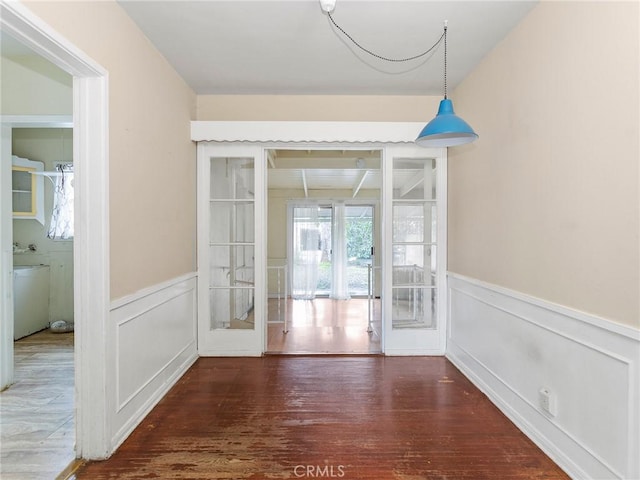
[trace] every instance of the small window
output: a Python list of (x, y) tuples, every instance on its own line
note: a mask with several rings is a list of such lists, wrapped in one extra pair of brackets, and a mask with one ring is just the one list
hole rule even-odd
[(51, 221), (47, 235), (50, 239), (57, 240), (71, 240), (74, 236), (74, 176), (72, 163), (66, 163), (56, 165), (56, 175), (54, 178), (54, 200)]

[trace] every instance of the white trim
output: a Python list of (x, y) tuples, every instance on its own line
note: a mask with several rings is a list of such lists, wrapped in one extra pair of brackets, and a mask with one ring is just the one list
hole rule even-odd
[(15, 128), (73, 128), (73, 117), (70, 115), (0, 115), (0, 122), (10, 124)]
[(13, 233), (11, 148), (12, 142), (11, 127), (3, 122), (1, 126), (0, 161), (0, 271), (0, 292), (3, 300), (0, 304), (0, 391), (12, 384), (14, 379), (14, 316), (13, 293), (13, 255), (12, 251)]
[(2, 0), (0, 4), (0, 30), (8, 33), (18, 41), (71, 75), (82, 77), (100, 76), (105, 73), (104, 69), (38, 17), (32, 13), (30, 9), (19, 2)]
[(88, 459), (106, 458), (111, 452), (108, 432), (109, 412), (113, 411), (106, 398), (107, 347), (105, 336), (109, 307), (109, 221), (108, 202), (109, 166), (108, 143), (108, 72), (20, 3), (1, 1), (0, 6), (0, 28), (60, 68), (73, 75), (74, 160), (76, 185), (76, 229), (74, 241), (74, 306), (76, 322), (75, 362), (76, 400), (76, 455)]
[(144, 288), (132, 294), (127, 295), (111, 301), (110, 310), (113, 311), (127, 305), (141, 300), (146, 297), (156, 294), (157, 292), (180, 284), (193, 278), (197, 278), (197, 272), (191, 272), (166, 281), (159, 284)]
[[(460, 369), (522, 430), (568, 473), (575, 478), (639, 478), (640, 462), (636, 453), (640, 449), (639, 410), (640, 334), (638, 330), (518, 292), (467, 277), (449, 273), (449, 322), (447, 356)], [(557, 395), (558, 413), (554, 416), (543, 412), (539, 406), (538, 391), (541, 386), (550, 387)]]
[(191, 121), (191, 139), (195, 141), (232, 142), (253, 142), (266, 143), (270, 142), (303, 143), (307, 142), (314, 143), (412, 143), (425, 124), (415, 122), (312, 122), (271, 121), (267, 122), (257, 121)]
[(113, 408), (107, 401), (104, 391), (107, 387), (108, 355), (109, 346), (105, 343), (110, 297), (109, 223), (108, 85), (107, 75), (99, 77), (74, 77), (74, 165), (76, 205), (75, 210), (76, 217), (74, 239), (74, 305), (76, 332), (75, 362), (76, 378), (76, 431), (77, 456), (88, 459), (107, 458), (113, 451), (108, 438), (108, 427)]
[(640, 330), (634, 328), (629, 326), (611, 321), (604, 318), (600, 317), (577, 310), (513, 290), (466, 276), (451, 272), (446, 273), (450, 279), (457, 279), (501, 294), (538, 307), (563, 316), (574, 318), (583, 322), (604, 330), (608, 332), (627, 337), (636, 341), (640, 341)]

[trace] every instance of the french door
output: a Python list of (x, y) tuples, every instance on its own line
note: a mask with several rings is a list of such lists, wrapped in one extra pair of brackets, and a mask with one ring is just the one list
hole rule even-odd
[(198, 236), (200, 240), (198, 248), (199, 293), (198, 322), (198, 350), (201, 355), (232, 356), (260, 356), (264, 351), (265, 273), (266, 257), (262, 240), (258, 242), (256, 233), (265, 231), (264, 184), (264, 165), (263, 150), (259, 147), (243, 145), (219, 146), (200, 144), (198, 148)]
[(369, 270), (373, 263), (374, 245), (374, 206), (370, 204), (353, 203), (343, 200), (326, 200), (322, 202), (308, 201), (295, 201), (290, 204), (288, 210), (289, 247), (288, 254), (289, 259), (292, 297), (300, 299), (311, 299), (317, 296), (326, 296), (336, 299), (347, 299), (355, 296), (366, 297), (372, 289), (371, 282), (373, 278)]
[(442, 355), (445, 349), (445, 337), (444, 320), (446, 313), (445, 291), (446, 279), (446, 208), (446, 159), (418, 146), (390, 146), (384, 150), (384, 187), (385, 249), (383, 275), (384, 293), (383, 313), (384, 353), (390, 355)]
[[(200, 355), (231, 356), (259, 356), (265, 351), (267, 299), (266, 290), (266, 237), (267, 225), (266, 202), (266, 166), (265, 147), (258, 144), (205, 142), (198, 145), (198, 347)], [(445, 352), (446, 302), (446, 149), (427, 149), (407, 144), (386, 144), (379, 146), (382, 150), (381, 275), (379, 285), (382, 304), (382, 349), (386, 355), (441, 355)], [(319, 252), (318, 241), (311, 228), (303, 234), (307, 252)], [(363, 210), (361, 216), (372, 216), (371, 212)], [(335, 277), (331, 276), (331, 289), (335, 287)], [(331, 254), (331, 262), (336, 263), (336, 257)]]

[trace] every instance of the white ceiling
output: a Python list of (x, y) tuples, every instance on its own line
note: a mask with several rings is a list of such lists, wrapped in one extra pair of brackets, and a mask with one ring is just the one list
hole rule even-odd
[[(443, 50), (442, 45), (431, 58), (392, 64), (375, 58), (358, 50), (333, 26), (317, 0), (282, 0), (278, 1), (216, 0), (182, 1), (152, 0), (118, 0), (123, 8), (193, 89), (199, 94), (302, 94), (441, 95), (443, 87)], [(365, 47), (382, 56), (402, 58), (423, 52), (433, 45), (442, 33), (444, 21), (448, 20), (448, 84), (452, 90), (480, 61), (534, 6), (536, 1), (512, 1), (338, 0), (332, 18), (350, 35)]]
[[(411, 62), (387, 62), (363, 53), (336, 28), (321, 8), (319, 0), (292, 0), (232, 1), (210, 0), (187, 1), (155, 0), (118, 0), (122, 7), (197, 94), (418, 95), (443, 95), (443, 44), (432, 54)], [(337, 0), (332, 16), (335, 22), (364, 47), (382, 56), (393, 58), (411, 57), (428, 49), (441, 37), (445, 19), (448, 24), (448, 86), (451, 91), (481, 60), (535, 5), (535, 1), (513, 1)], [(344, 189), (353, 191), (381, 188), (380, 162), (367, 157), (367, 152), (344, 153), (342, 162), (326, 157), (328, 152), (295, 153), (275, 151), (268, 173), (269, 188)], [(399, 182), (410, 182), (415, 173), (408, 171), (393, 177)], [(367, 158), (366, 168), (355, 167), (357, 157)]]
[[(433, 54), (411, 62), (391, 63), (374, 58), (360, 51), (335, 28), (321, 8), (319, 0), (195, 0), (118, 0), (122, 7), (197, 94), (420, 95), (441, 95), (443, 87), (443, 51), (442, 44)], [(450, 92), (512, 28), (527, 14), (537, 1), (525, 1), (337, 0), (332, 19), (363, 46), (382, 56), (403, 58), (423, 52), (433, 45), (442, 33), (444, 21), (448, 21), (448, 83)], [(268, 172), (269, 188), (302, 188), (306, 182), (308, 190), (329, 189), (375, 189), (381, 186), (378, 152), (307, 152), (275, 151)], [(19, 56), (33, 53), (3, 33), (0, 42), (3, 56)], [(357, 157), (366, 160), (364, 167), (355, 164)], [(406, 171), (407, 182), (414, 173)], [(396, 180), (403, 183), (402, 174)]]

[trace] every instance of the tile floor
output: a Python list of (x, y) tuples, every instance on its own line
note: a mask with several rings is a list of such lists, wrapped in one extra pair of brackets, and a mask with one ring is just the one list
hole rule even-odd
[(9, 388), (0, 393), (0, 477), (4, 480), (53, 480), (75, 459), (74, 446), (75, 441), (74, 412), (74, 378), (73, 333), (56, 334), (43, 331), (15, 342), (15, 382)]

